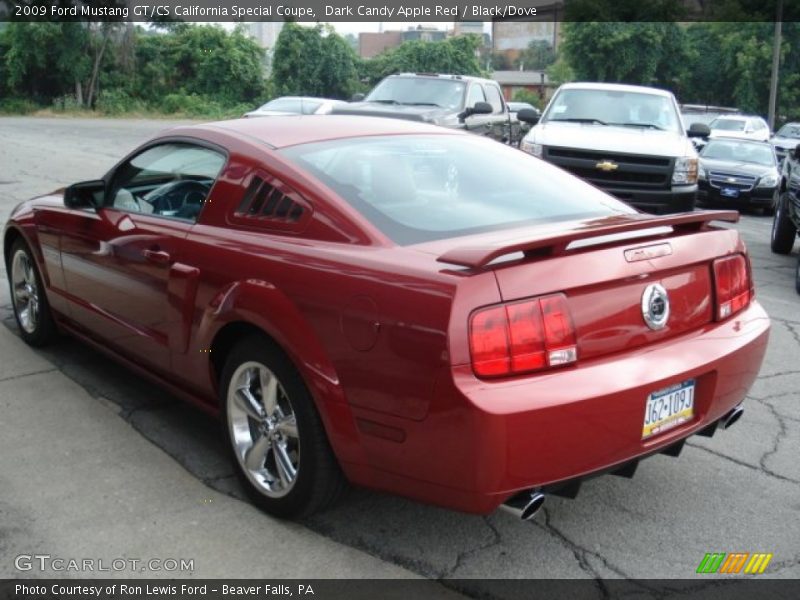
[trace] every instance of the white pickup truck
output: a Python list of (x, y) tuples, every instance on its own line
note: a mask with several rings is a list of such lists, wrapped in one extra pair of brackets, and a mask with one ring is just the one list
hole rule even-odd
[(658, 213), (693, 211), (697, 192), (698, 155), (689, 137), (708, 137), (708, 126), (694, 123), (687, 132), (681, 120), (678, 105), (672, 93), (654, 88), (617, 84), (593, 83), (569, 83), (559, 87), (540, 118), (532, 111), (520, 111), (517, 118), (534, 125), (522, 141), (521, 149), (573, 173), (620, 199), (644, 211)]

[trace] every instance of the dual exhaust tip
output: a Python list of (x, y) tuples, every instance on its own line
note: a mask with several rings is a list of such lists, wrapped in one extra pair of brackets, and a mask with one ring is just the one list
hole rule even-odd
[(544, 494), (535, 490), (531, 490), (519, 494), (509, 499), (506, 503), (502, 504), (500, 508), (522, 520), (530, 520), (537, 514), (544, 504), (545, 498)]
[(722, 418), (722, 425), (723, 429), (728, 429), (734, 424), (743, 416), (744, 410), (741, 406), (738, 406), (733, 409), (726, 415)]
[[(516, 495), (501, 505), (501, 509), (513, 515), (522, 520), (530, 520), (537, 514), (544, 504), (545, 496), (541, 491), (535, 490), (529, 490)], [(720, 420), (723, 429), (728, 429), (742, 417), (744, 410), (741, 406), (737, 406), (728, 413)]]

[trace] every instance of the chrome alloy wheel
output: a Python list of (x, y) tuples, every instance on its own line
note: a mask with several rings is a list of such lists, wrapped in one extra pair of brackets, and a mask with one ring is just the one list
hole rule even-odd
[(258, 490), (267, 496), (277, 498), (285, 497), (292, 489), (298, 477), (300, 454), (300, 443), (295, 414), (290, 400), (279, 380), (266, 366), (258, 362), (250, 361), (239, 366), (231, 378), (227, 395), (228, 426), (236, 457), (246, 476)]
[(12, 290), (14, 307), (21, 327), (28, 333), (34, 333), (38, 325), (40, 306), (39, 291), (35, 271), (30, 257), (26, 251), (20, 249), (14, 255), (12, 260), (11, 271)]

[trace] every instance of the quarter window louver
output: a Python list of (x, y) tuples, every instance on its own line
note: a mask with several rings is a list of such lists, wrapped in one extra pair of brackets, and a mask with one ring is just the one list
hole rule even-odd
[(248, 222), (262, 222), (267, 226), (272, 228), (281, 224), (298, 224), (306, 214), (308, 209), (302, 204), (280, 189), (275, 185), (258, 176), (254, 176), (248, 186), (235, 212), (236, 216), (244, 219)]

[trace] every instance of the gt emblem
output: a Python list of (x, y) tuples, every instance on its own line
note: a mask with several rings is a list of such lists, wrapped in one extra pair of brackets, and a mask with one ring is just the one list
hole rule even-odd
[(600, 170), (605, 172), (609, 172), (617, 170), (619, 166), (618, 164), (612, 161), (608, 160), (604, 160), (596, 163), (595, 167)]
[(662, 285), (658, 284), (652, 284), (647, 286), (643, 293), (641, 305), (643, 317), (645, 322), (650, 329), (655, 330), (662, 329), (666, 325), (669, 318), (670, 309), (668, 293)]

